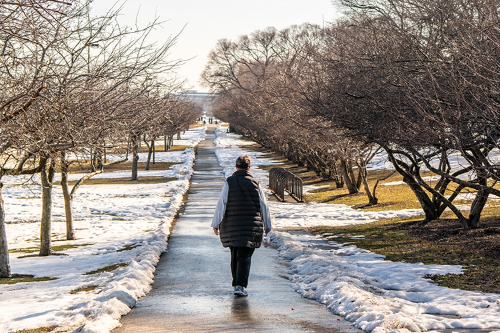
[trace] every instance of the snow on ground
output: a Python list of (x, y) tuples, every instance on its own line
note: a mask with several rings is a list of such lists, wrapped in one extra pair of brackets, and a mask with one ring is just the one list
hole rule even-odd
[(343, 245), (308, 235), (295, 235), (285, 232), (274, 232), (267, 242), (276, 245), (281, 257), (291, 260), (290, 265), (291, 280), (296, 291), (304, 297), (314, 299), (324, 304), (333, 312), (342, 316), (367, 332), (415, 332), (451, 328), (500, 328), (500, 295), (457, 290), (440, 287), (423, 278), (427, 274), (459, 274), (462, 269), (458, 266), (430, 265), (385, 261), (384, 257), (350, 245)]
[(217, 147), (216, 154), (219, 164), (223, 167), (226, 178), (230, 176), (235, 170), (235, 164), (236, 158), (242, 154), (246, 154), (250, 156), (252, 160), (251, 165), (251, 173), (258, 181), (265, 185), (268, 184), (268, 171), (259, 169), (258, 166), (263, 165), (279, 164), (279, 162), (270, 159), (266, 159), (266, 154), (265, 153), (242, 149), (240, 146), (251, 145), (256, 143), (250, 141), (241, 139), (241, 135), (231, 133), (227, 133), (226, 128), (219, 125), (216, 131), (216, 138), (214, 141)]
[[(500, 295), (457, 290), (437, 286), (423, 276), (427, 274), (460, 274), (462, 270), (461, 266), (412, 264), (401, 262), (384, 261), (384, 257), (348, 244), (341, 244), (302, 232), (284, 230), (291, 227), (307, 227), (321, 225), (344, 225), (366, 223), (385, 217), (420, 215), (420, 210), (389, 211), (381, 212), (363, 212), (344, 205), (336, 205), (313, 203), (305, 204), (292, 204), (277, 202), (269, 202), (274, 230), (265, 240), (266, 243), (277, 247), (281, 257), (290, 261), (290, 279), (296, 291), (303, 296), (325, 304), (331, 311), (344, 317), (366, 332), (380, 333), (389, 332), (414, 332), (447, 329), (489, 329), (496, 333), (500, 327)], [(262, 154), (246, 150), (239, 135), (227, 134), (223, 126), (217, 132), (216, 144), (221, 142), (215, 154), (228, 177), (234, 170), (234, 162), (237, 156), (246, 153), (252, 157), (252, 167), (251, 172), (264, 186), (268, 183), (266, 171), (256, 169), (255, 166), (275, 163)]]
[[(385, 169), (394, 170), (393, 164), (389, 162), (387, 158), (387, 153), (383, 150), (373, 158), (367, 166), (368, 169), (374, 170)], [(462, 156), (459, 152), (454, 152), (449, 154), (449, 161), (451, 170), (457, 170), (471, 166)], [(488, 159), (491, 164), (500, 164), (500, 149), (494, 149), (488, 154)], [(438, 168), (440, 159), (438, 155), (438, 157), (432, 159), (430, 164), (434, 167)], [(465, 179), (471, 175), (467, 174), (460, 177)], [(427, 170), (427, 168), (422, 164), (421, 170)]]
[[(178, 180), (160, 184), (122, 185), (84, 185), (78, 190), (73, 203), (74, 222), (77, 241), (64, 241), (65, 229), (62, 195), (60, 187), (55, 186), (53, 190), (53, 248), (60, 245), (77, 244), (82, 246), (60, 251), (66, 254), (46, 257), (23, 257), (27, 253), (11, 253), (10, 259), (12, 274), (31, 274), (37, 277), (51, 277), (57, 280), (32, 283), (21, 283), (10, 285), (0, 285), (0, 333), (40, 327), (58, 326), (64, 328), (81, 328), (78, 332), (108, 332), (119, 325), (119, 318), (130, 311), (138, 298), (146, 294), (151, 288), (155, 267), (160, 255), (166, 248), (166, 241), (171, 223), (182, 202), (182, 198), (188, 187), (195, 155), (192, 147), (180, 152), (156, 152), (156, 160), (180, 163), (165, 171), (140, 171), (138, 176), (155, 176), (174, 177)], [(9, 249), (19, 249), (39, 246), (40, 185), (19, 186), (21, 178), (9, 177), (3, 189), (5, 204)], [(205, 137), (205, 127), (186, 131), (182, 137), (183, 143), (193, 147)], [(130, 177), (130, 172), (100, 173), (99, 178)], [(115, 264), (124, 264), (113, 271), (86, 275), (86, 273)], [(94, 291), (69, 294), (72, 290), (88, 286), (97, 286)], [(140, 160), (146, 157), (141, 153)]]
[(351, 207), (341, 204), (324, 204), (318, 203), (296, 204), (276, 202), (269, 202), (270, 209), (274, 218), (273, 225), (278, 228), (303, 227), (310, 227), (317, 226), (320, 221), (320, 225), (333, 226), (338, 226), (360, 224), (377, 221), (382, 218), (403, 217), (418, 215), (424, 214), (421, 209), (408, 209), (396, 211), (366, 212), (352, 209)]
[[(436, 182), (440, 180), (440, 176), (429, 176), (427, 177), (422, 177), (422, 180), (428, 182)], [(380, 185), (386, 186), (403, 185), (405, 184), (404, 181), (400, 180), (402, 181), (396, 181), (383, 183)]]
[(373, 158), (367, 166), (368, 171), (369, 170), (384, 170), (382, 169), (394, 170), (394, 167), (387, 157), (387, 153), (383, 150), (373, 157)]
[(329, 185), (303, 185), (303, 194), (310, 194), (315, 193), (312, 191), (324, 188), (328, 188), (331, 186)]

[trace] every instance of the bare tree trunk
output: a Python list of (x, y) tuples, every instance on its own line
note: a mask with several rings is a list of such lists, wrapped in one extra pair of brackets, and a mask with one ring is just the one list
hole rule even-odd
[[(86, 175), (78, 180), (75, 184), (70, 193), (69, 189), (67, 175), (68, 165), (63, 158), (61, 161), (61, 185), (63, 193), (66, 220), (67, 240), (75, 240), (76, 238), (74, 231), (72, 209), (72, 203), (76, 192), (79, 187), (87, 180), (98, 174), (102, 173), (104, 168), (102, 164), (100, 169)], [(108, 166), (124, 162), (128, 159), (126, 157), (124, 160), (116, 161), (106, 164)]]
[(133, 181), (138, 179), (138, 162), (139, 158), (138, 153), (139, 145), (138, 138), (136, 135), (132, 135), (131, 139), (132, 147), (132, 157), (133, 155), (132, 162), (132, 171), (131, 180)]
[[(356, 175), (355, 177), (354, 171), (351, 162), (352, 161), (346, 160), (346, 168), (348, 173), (350, 177), (351, 184), (356, 188), (356, 192), (354, 193), (358, 193), (360, 188), (361, 182), (356, 180)], [(352, 194), (351, 192), (350, 194)]]
[(95, 172), (97, 170), (101, 169), (103, 164), (103, 152), (101, 149), (97, 148), (96, 149), (92, 151), (91, 158), (91, 172)]
[(331, 163), (330, 167), (330, 171), (332, 174), (332, 179), (334, 179), (336, 184), (336, 188), (339, 189), (344, 187), (344, 182), (343, 178), (341, 174), (339, 174), (336, 161), (334, 159)]
[(361, 178), (364, 188), (365, 191), (368, 197), (370, 205), (374, 205), (378, 203), (378, 199), (375, 195), (374, 192), (372, 193), (369, 186), (367, 179), (367, 173), (366, 166), (362, 165), (361, 163), (357, 163), (357, 164), (359, 171), (359, 177)]
[[(358, 189), (358, 191), (361, 187), (362, 182), (364, 181), (363, 177), (366, 178), (367, 176), (366, 172), (366, 168), (365, 168), (362, 170), (359, 166), (357, 167), (361, 169), (358, 170), (358, 177), (356, 182), (356, 186)], [(351, 169), (352, 171), (352, 166)]]
[(354, 179), (351, 179), (349, 174), (353, 171), (349, 172), (348, 167), (347, 161), (345, 159), (341, 159), (340, 164), (342, 174), (347, 188), (349, 192), (349, 194), (354, 194), (359, 193), (355, 183), (354, 184)]
[[(489, 193), (488, 193), (483, 190), (478, 190), (475, 198), (472, 204), (469, 216), (468, 223), (470, 229), (474, 229), (478, 228), (480, 216), (483, 209), (487, 201)], [(481, 177), (479, 184), (482, 185), (487, 185), (487, 180), (485, 177)]]
[(99, 169), (102, 165), (102, 155), (100, 149), (96, 149), (93, 149), (91, 155), (91, 172), (94, 172)]
[(150, 141), (152, 142), (150, 143), (147, 142), (145, 137), (144, 136), (144, 141), (148, 149), (148, 153), (146, 163), (145, 169), (143, 170), (150, 170), (150, 164), (153, 150), (153, 146), (152, 145), (154, 141)]
[(297, 163), (299, 167), (303, 167), (305, 166), (305, 162), (303, 157), (301, 156), (298, 157), (298, 161)]
[(103, 153), (101, 149), (99, 148), (96, 149), (95, 162), (95, 169), (94, 171), (102, 169), (103, 163)]
[(95, 170), (95, 153), (94, 149), (91, 149), (90, 152), (90, 160), (91, 172), (94, 172)]
[(438, 210), (432, 202), (432, 201), (424, 190), (412, 177), (403, 174), (403, 181), (409, 186), (416, 196), (421, 206), (424, 211), (426, 217), (425, 220), (427, 221), (431, 221), (439, 218)]
[(166, 153), (168, 149), (167, 144), (167, 136), (164, 136), (164, 150)]
[(431, 221), (439, 218), (440, 215), (438, 207), (435, 206), (430, 198), (423, 188), (423, 187), (418, 184), (410, 173), (401, 166), (398, 161), (390, 150), (386, 149), (388, 156), (389, 161), (392, 163), (395, 168), (395, 170), (403, 176), (403, 180), (410, 188), (413, 192), (417, 198), (425, 214), (425, 221)]
[(72, 202), (73, 198), (69, 191), (68, 182), (68, 164), (65, 159), (65, 155), (63, 152), (61, 155), (61, 186), (63, 194), (66, 223), (66, 240), (74, 240), (76, 239), (74, 231), (73, 223), (72, 206)]
[(44, 164), (40, 173), (41, 177), (42, 189), (42, 213), (40, 235), (40, 256), (47, 256), (51, 254), (51, 222), (52, 196), (52, 183), (55, 171), (54, 166), (54, 162), (52, 158), (50, 158), (47, 163)]
[(10, 277), (11, 273), (10, 272), (9, 258), (7, 237), (6, 233), (5, 224), (5, 217), (4, 204), (2, 194), (2, 188), (4, 184), (0, 183), (0, 278)]
[(152, 163), (155, 164), (155, 141), (153, 140), (151, 141), (152, 151)]
[(181, 140), (181, 132), (178, 132), (177, 135), (177, 140)]
[(336, 188), (339, 189), (343, 188), (344, 186), (344, 180), (342, 175), (337, 174), (335, 180), (336, 184)]

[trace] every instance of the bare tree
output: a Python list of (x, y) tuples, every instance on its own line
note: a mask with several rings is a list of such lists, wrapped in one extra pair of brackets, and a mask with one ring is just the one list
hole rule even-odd
[[(345, 104), (354, 106), (349, 114), (341, 109), (336, 111), (336, 115), (343, 125), (384, 146), (393, 165), (417, 196), (426, 214), (426, 220), (438, 219), (446, 207), (451, 209), (466, 229), (477, 227), (480, 215), (489, 194), (498, 195), (498, 191), (488, 183), (488, 179), (496, 181), (498, 177), (498, 166), (488, 158), (494, 147), (498, 147), (498, 127), (495, 123), (495, 112), (491, 112), (492, 106), (497, 104), (495, 94), (484, 93), (490, 89), (491, 75), (469, 57), (471, 45), (475, 45), (475, 54), (484, 53), (487, 59), (493, 60), (492, 54), (497, 46), (486, 41), (495, 35), (492, 30), (482, 29), (499, 23), (494, 3), (474, 1), (430, 1), (419, 2), (389, 0), (380, 2), (358, 1), (345, 1), (353, 10), (351, 26), (356, 25), (358, 35), (362, 30), (362, 38), (357, 39), (359, 46), (349, 53), (350, 59), (358, 59), (352, 70), (350, 84), (338, 84), (336, 90), (347, 92), (348, 100)], [(476, 197), (471, 206), (469, 217), (465, 217), (452, 202), (466, 188), (476, 191)], [(433, 186), (421, 177), (422, 169), (431, 171), (440, 178)], [(460, 155), (463, 161), (459, 167), (450, 165), (450, 155)], [(350, 34), (349, 29), (340, 27), (335, 31)], [(489, 68), (496, 68), (494, 61), (487, 64)], [(452, 184), (451, 195), (447, 195)], [(371, 83), (376, 78), (377, 85)], [(339, 44), (337, 39), (332, 45)]]
[[(71, 212), (71, 200), (79, 185), (95, 173), (84, 176), (70, 192), (67, 186), (67, 156), (105, 149), (107, 141), (118, 140), (123, 143), (127, 124), (134, 112), (133, 101), (148, 93), (153, 86), (157, 89), (172, 89), (172, 81), (158, 78), (158, 74), (169, 74), (183, 61), (171, 61), (167, 59), (168, 50), (174, 45), (178, 36), (174, 36), (163, 45), (157, 46), (145, 42), (149, 34), (160, 22), (155, 21), (144, 28), (125, 29), (117, 24), (115, 19), (120, 10), (108, 12), (104, 17), (90, 17), (89, 2), (68, 6), (72, 1), (18, 1), (0, 3), (10, 11), (9, 19), (0, 27), (3, 57), (0, 57), (0, 79), (4, 89), (0, 95), (1, 121), (0, 125), (2, 166), (1, 176), (5, 174), (40, 173), (42, 184), (42, 207), (40, 255), (50, 255), (51, 194), (54, 171), (61, 166), (66, 212)], [(7, 245), (4, 224), (4, 212), (2, 204), (0, 227), (2, 275), (9, 276)], [(48, 32), (40, 39), (31, 27), (33, 22), (45, 23), (39, 30)], [(72, 215), (67, 213), (68, 225), (68, 237), (73, 238)]]
[[(331, 120), (325, 125), (324, 120), (318, 116), (318, 109), (323, 110), (315, 103), (316, 96), (325, 89), (323, 72), (312, 57), (323, 38), (322, 28), (312, 25), (306, 24), (300, 27), (294, 26), (279, 32), (270, 28), (263, 31), (257, 31), (249, 36), (243, 36), (236, 43), (221, 39), (211, 54), (203, 78), (208, 86), (219, 94), (219, 101), (215, 106), (217, 117), (231, 122), (232, 127), (262, 144), (313, 170), (325, 179), (335, 179), (339, 187), (346, 184), (351, 194), (357, 193), (362, 185), (362, 174), (360, 170), (356, 178), (354, 170), (364, 151), (361, 147), (363, 143), (346, 137), (345, 129), (332, 125)], [(365, 165), (369, 162), (365, 161), (359, 165)]]
[[(498, 195), (499, 165), (492, 156), (500, 146), (498, 73), (499, 69), (498, 48), (500, 44), (498, 6), (494, 1), (413, 0), (342, 0), (346, 9), (346, 17), (323, 30), (313, 26), (291, 27), (280, 32), (271, 28), (244, 36), (235, 42), (224, 40), (219, 41), (212, 52), (202, 77), (207, 85), (220, 96), (216, 106), (217, 115), (242, 133), (308, 167), (320, 175), (329, 176), (348, 187), (350, 193), (355, 193), (363, 186), (372, 204), (377, 202), (375, 190), (371, 191), (366, 180), (366, 167), (373, 155), (370, 151), (382, 147), (389, 159), (419, 200), (428, 221), (439, 218), (447, 207), (454, 213), (465, 228), (476, 228), (489, 195)], [(465, 216), (452, 202), (466, 190), (475, 193), (469, 215)], [(438, 179), (432, 183), (424, 177), (423, 172), (434, 174)], [(461, 164), (451, 164), (451, 156), (459, 156)]]
[[(23, 64), (30, 63), (33, 58), (26, 50), (28, 46), (33, 47), (39, 39), (51, 35), (52, 28), (60, 27), (59, 19), (64, 16), (66, 11), (72, 0), (64, 1), (50, 0), (30, 1), (17, 0), (13, 1), (0, 1), (0, 83), (2, 87), (2, 93), (0, 93), (0, 135), (1, 139), (0, 150), (1, 162), (0, 179), (6, 174), (36, 173), (44, 163), (41, 159), (37, 168), (25, 168), (25, 165), (32, 166), (29, 161), (34, 151), (26, 150), (27, 154), (14, 167), (12, 161), (19, 157), (13, 152), (25, 147), (19, 135), (19, 116), (28, 111), (34, 101), (40, 96), (44, 85), (36, 84), (37, 70), (33, 76), (22, 70)], [(2, 183), (0, 181), (0, 277), (10, 277), (10, 271), (7, 238), (5, 230), (5, 211), (4, 204), (1, 194)]]

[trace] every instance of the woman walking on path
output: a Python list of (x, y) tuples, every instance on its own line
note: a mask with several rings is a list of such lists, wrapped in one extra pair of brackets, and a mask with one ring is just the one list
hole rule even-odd
[(251, 258), (255, 249), (261, 246), (263, 231), (267, 235), (272, 228), (269, 211), (264, 194), (257, 180), (249, 173), (251, 158), (247, 155), (240, 155), (236, 161), (236, 172), (226, 180), (218, 201), (212, 223), (212, 227), (215, 235), (219, 235), (223, 246), (230, 248), (231, 258), (232, 285), (236, 296), (248, 296), (246, 289), (250, 270)]

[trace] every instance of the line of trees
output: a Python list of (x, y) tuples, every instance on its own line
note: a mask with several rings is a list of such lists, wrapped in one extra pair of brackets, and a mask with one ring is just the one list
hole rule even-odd
[[(374, 188), (370, 189), (366, 180), (366, 166), (374, 155), (384, 150), (395, 169), (415, 194), (424, 210), (426, 221), (438, 219), (447, 207), (452, 211), (465, 229), (477, 228), (481, 213), (490, 195), (499, 196), (500, 164), (494, 157), (500, 147), (499, 74), (500, 68), (500, 21), (498, 3), (492, 0), (340, 0), (346, 15), (326, 28), (310, 24), (295, 26), (279, 31), (273, 28), (256, 31), (235, 41), (220, 39), (211, 53), (202, 77), (206, 86), (220, 95), (213, 110), (216, 116), (230, 123), (238, 131), (329, 179), (336, 180), (338, 187), (346, 186), (350, 193), (356, 193), (363, 186), (372, 204), (377, 202)], [(464, 192), (473, 193), (474, 199), (466, 216), (453, 202)], [(431, 171), (439, 179), (431, 183), (422, 176), (423, 171)]]
[[(39, 174), (42, 186), (42, 209), (40, 239), (40, 256), (51, 255), (51, 216), (53, 180), (56, 172), (61, 172), (61, 183), (65, 204), (68, 239), (75, 239), (72, 223), (71, 204), (77, 188), (86, 180), (103, 170), (105, 150), (124, 151), (132, 155), (132, 180), (137, 179), (138, 146), (142, 140), (153, 141), (161, 137), (170, 137), (187, 128), (200, 115), (200, 108), (189, 102), (178, 98), (175, 92), (183, 85), (175, 77), (175, 69), (185, 61), (167, 59), (168, 52), (177, 41), (178, 35), (170, 38), (162, 45), (148, 43), (148, 36), (160, 23), (157, 19), (145, 27), (123, 27), (116, 22), (121, 8), (113, 9), (101, 16), (91, 16), (92, 1), (54, 0), (26, 1), (0, 1), (0, 228), (0, 277), (10, 277), (7, 240), (5, 228), (5, 211), (1, 194), (1, 178), (6, 175)], [(67, 173), (72, 162), (90, 162), (93, 169), (69, 189)]]

